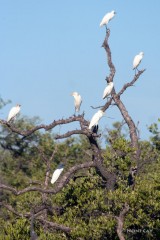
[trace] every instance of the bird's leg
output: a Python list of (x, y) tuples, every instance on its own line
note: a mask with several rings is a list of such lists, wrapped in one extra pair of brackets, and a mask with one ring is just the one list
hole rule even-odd
[(105, 24), (106, 28), (106, 34), (108, 31), (107, 24), (106, 26)]
[(140, 71), (137, 67), (137, 71), (140, 72)]
[[(135, 75), (141, 71), (137, 68), (135, 68)], [(137, 73), (136, 71), (137, 69)]]
[(110, 97), (105, 98), (107, 99), (107, 101), (108, 103), (111, 98), (112, 97)]

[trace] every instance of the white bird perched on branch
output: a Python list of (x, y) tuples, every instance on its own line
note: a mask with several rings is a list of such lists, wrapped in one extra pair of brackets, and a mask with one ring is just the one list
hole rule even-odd
[(64, 168), (64, 164), (59, 164), (59, 165), (55, 171), (53, 173), (51, 181), (51, 184), (54, 184), (57, 180), (62, 172)]
[(134, 57), (133, 64), (133, 71), (134, 69), (137, 70), (135, 69), (139, 70), (137, 68), (141, 62), (142, 58), (143, 58), (144, 54), (145, 53), (141, 52), (139, 54)]
[(107, 25), (111, 19), (115, 16), (116, 12), (114, 10), (110, 12), (105, 15), (102, 20), (100, 24), (100, 28), (101, 27), (105, 25), (106, 27), (106, 31), (107, 29)]
[(74, 92), (70, 94), (74, 97), (74, 98), (75, 112), (79, 112), (80, 111), (80, 107), (82, 102), (82, 99), (79, 93), (78, 92)]
[(111, 94), (114, 84), (113, 82), (109, 82), (107, 86), (104, 90), (103, 95), (103, 99), (104, 99)]
[(93, 132), (97, 133), (98, 129), (98, 125), (99, 121), (103, 116), (105, 114), (102, 110), (98, 110), (93, 116), (91, 120), (89, 125), (89, 129), (92, 129)]
[(12, 107), (10, 111), (9, 112), (7, 120), (7, 122), (14, 120), (19, 112), (20, 112), (20, 109), (21, 105), (19, 104), (15, 105), (17, 106)]

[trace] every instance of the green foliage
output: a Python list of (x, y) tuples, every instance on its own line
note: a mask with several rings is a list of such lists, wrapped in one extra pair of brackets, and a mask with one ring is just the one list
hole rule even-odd
[[(23, 215), (41, 207), (43, 204), (47, 204), (53, 211), (48, 211), (47, 219), (48, 221), (70, 227), (72, 229), (70, 235), (42, 224), (36, 219), (34, 223), (34, 229), (40, 239), (47, 240), (59, 240), (64, 239), (77, 240), (79, 239), (92, 240), (118, 239), (116, 231), (117, 222), (116, 217), (120, 214), (126, 202), (129, 206), (129, 210), (125, 218), (123, 231), (127, 239), (159, 239), (160, 220), (160, 177), (160, 162), (158, 130), (154, 131), (152, 130), (156, 137), (156, 144), (154, 139), (150, 142), (146, 141), (140, 142), (141, 154), (139, 165), (139, 172), (136, 178), (136, 183), (134, 189), (128, 186), (128, 177), (131, 166), (135, 166), (132, 157), (134, 149), (132, 149), (126, 133), (123, 129), (121, 123), (115, 123), (113, 129), (109, 130), (106, 137), (107, 143), (106, 148), (102, 150), (105, 167), (111, 172), (116, 173), (117, 179), (116, 186), (114, 191), (107, 191), (105, 187), (105, 182), (96, 172), (94, 168), (78, 171), (62, 191), (55, 195), (47, 195), (36, 192), (28, 192), (19, 196), (15, 196), (11, 193), (3, 190), (0, 196), (0, 201), (13, 207), (15, 211)], [(51, 154), (55, 151), (54, 158), (50, 162), (50, 168), (49, 177), (51, 177), (53, 171), (61, 161), (65, 164), (64, 174), (71, 166), (92, 160), (90, 145), (85, 137), (71, 138), (58, 142), (54, 142), (54, 133), (38, 131), (28, 138), (23, 138), (16, 134), (9, 132), (7, 128), (2, 128), (0, 134), (2, 146), (0, 150), (0, 178), (2, 183), (21, 189), (30, 186), (34, 186), (43, 187), (47, 170), (46, 159), (50, 160)], [(0, 239), (4, 240), (30, 239), (30, 219), (26, 218), (22, 218), (2, 206), (0, 208)], [(37, 123), (37, 119), (29, 120), (25, 118), (17, 121), (15, 126), (21, 129), (30, 129)], [(43, 216), (47, 212), (42, 212), (39, 216)], [(54, 187), (49, 181), (49, 187)]]
[(23, 218), (19, 219), (18, 219), (13, 216), (13, 218), (11, 222), (7, 221), (1, 221), (0, 232), (0, 239), (3, 240), (29, 240), (30, 238), (30, 230), (29, 221)]
[(115, 226), (115, 220), (112, 215), (108, 215), (102, 214), (108, 211), (109, 209), (105, 202), (106, 198), (103, 189), (99, 186), (101, 186), (101, 179), (93, 172), (92, 174), (89, 170), (87, 177), (78, 178), (76, 181), (71, 180), (67, 188), (64, 189), (62, 193), (59, 193), (55, 198), (55, 202), (59, 205), (63, 206), (64, 214), (60, 217), (55, 215), (55, 220), (60, 223), (68, 225), (73, 227), (72, 236), (71, 234), (71, 239), (85, 238), (86, 239), (99, 239), (103, 235), (105, 236), (106, 234), (112, 238), (112, 234)]
[(149, 128), (149, 130), (153, 135), (151, 138), (151, 140), (153, 144), (156, 148), (156, 149), (160, 150), (160, 134), (159, 127), (160, 119), (158, 119), (158, 123), (154, 123), (150, 126), (149, 126), (148, 130)]

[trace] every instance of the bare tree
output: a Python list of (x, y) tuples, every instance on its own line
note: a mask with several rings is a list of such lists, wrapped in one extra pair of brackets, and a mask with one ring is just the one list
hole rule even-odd
[[(95, 168), (97, 173), (106, 181), (106, 189), (113, 191), (116, 183), (116, 177), (117, 177), (115, 172), (111, 172), (104, 166), (103, 161), (102, 150), (99, 145), (97, 139), (100, 139), (100, 134), (94, 133), (88, 128), (89, 122), (85, 118), (84, 114), (76, 116), (74, 115), (64, 119), (55, 120), (48, 125), (42, 124), (34, 127), (28, 130), (24, 130), (16, 128), (15, 126), (4, 120), (0, 120), (1, 125), (5, 126), (12, 132), (22, 136), (22, 140), (27, 138), (37, 131), (41, 129), (48, 131), (53, 129), (57, 126), (64, 125), (74, 122), (79, 122), (81, 128), (77, 129), (74, 129), (63, 134), (58, 134), (54, 136), (54, 140), (64, 139), (74, 135), (81, 135), (85, 136), (88, 140), (92, 153), (92, 159), (83, 163), (74, 165), (65, 173), (61, 177), (54, 187), (50, 188), (48, 183), (51, 169), (50, 166), (51, 160), (54, 159), (56, 148), (53, 152), (49, 159), (46, 157), (44, 152), (40, 149), (41, 156), (46, 165), (46, 172), (44, 182), (37, 187), (32, 181), (32, 185), (20, 190), (4, 184), (0, 184), (0, 189), (10, 192), (16, 196), (18, 196), (32, 191), (41, 193), (43, 201), (41, 206), (39, 208), (31, 209), (31, 212), (27, 213), (19, 213), (11, 206), (3, 202), (0, 203), (3, 207), (20, 217), (25, 217), (31, 220), (31, 239), (35, 239), (37, 238), (36, 234), (34, 230), (34, 222), (37, 221), (48, 226), (53, 229), (60, 230), (68, 234), (73, 230), (69, 227), (68, 227), (52, 222), (48, 221), (47, 214), (48, 211), (52, 211), (51, 206), (47, 206), (47, 197), (49, 193), (54, 195), (60, 192), (68, 183), (70, 178), (74, 177), (75, 173), (83, 169), (88, 168)], [(136, 163), (138, 169), (139, 163), (140, 151), (139, 147), (137, 130), (134, 122), (124, 104), (121, 99), (121, 95), (138, 80), (145, 70), (144, 69), (135, 74), (132, 80), (124, 85), (121, 90), (117, 93), (115, 88), (113, 89), (110, 100), (107, 101), (101, 108), (102, 111), (106, 111), (109, 107), (113, 105), (118, 108), (121, 114), (124, 121), (127, 125), (129, 130), (130, 135), (131, 145), (134, 150), (133, 159)], [(102, 45), (106, 52), (107, 58), (107, 64), (109, 68), (110, 72), (106, 79), (107, 82), (113, 82), (116, 70), (112, 60), (111, 49), (110, 51), (109, 42), (110, 30), (108, 29), (105, 39)], [(124, 207), (120, 213), (118, 217), (114, 216), (117, 220), (117, 232), (119, 239), (125, 239), (123, 233), (123, 225), (125, 218), (125, 216), (129, 210), (129, 205), (128, 207), (127, 202)]]

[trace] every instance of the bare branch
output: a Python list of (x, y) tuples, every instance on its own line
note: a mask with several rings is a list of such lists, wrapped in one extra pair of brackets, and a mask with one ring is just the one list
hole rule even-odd
[(57, 140), (58, 139), (63, 139), (69, 137), (73, 135), (78, 134), (86, 135), (88, 137), (92, 135), (95, 137), (100, 137), (101, 135), (94, 133), (93, 133), (87, 128), (83, 130), (75, 130), (69, 131), (66, 133), (61, 135), (57, 135), (53, 138)]
[(55, 139), (58, 140), (56, 139), (61, 139), (69, 137), (73, 135), (78, 134), (88, 135), (89, 133), (88, 129), (84, 130), (75, 130), (69, 131), (66, 133), (61, 135), (57, 135), (53, 138)]
[(110, 31), (108, 28), (108, 31), (107, 31), (105, 39), (102, 45), (106, 51), (107, 55), (108, 65), (110, 70), (110, 74), (109, 77), (105, 78), (107, 79), (107, 82), (112, 82), (116, 71), (115, 67), (112, 61), (111, 53), (110, 48), (108, 42), (108, 40), (110, 35)]
[(104, 107), (104, 104), (103, 106), (99, 106), (95, 107), (93, 106), (89, 106), (93, 109), (98, 109)]
[(47, 163), (48, 161), (48, 159), (45, 155), (42, 149), (38, 146), (36, 147), (38, 151), (39, 152), (42, 159)]
[(67, 124), (75, 121), (83, 122), (87, 120), (84, 120), (84, 114), (76, 116), (75, 115), (70, 117), (67, 119), (54, 120), (51, 124), (48, 125), (42, 124), (34, 127), (29, 130), (25, 130), (25, 131), (18, 129), (11, 124), (4, 120), (0, 120), (0, 124), (4, 125), (13, 132), (18, 134), (24, 137), (30, 136), (32, 134), (38, 130), (43, 129), (47, 131), (48, 131), (59, 125)]
[(34, 213), (31, 213), (31, 217), (30, 226), (30, 238), (31, 236), (30, 240), (36, 240), (38, 237), (35, 231), (34, 230), (34, 224), (35, 218)]
[(0, 202), (0, 206), (2, 206), (19, 217), (23, 217), (30, 218), (31, 220), (31, 236), (35, 236), (34, 228), (33, 224), (34, 226), (34, 221), (37, 220), (43, 224), (45, 223), (46, 224), (54, 229), (69, 233), (71, 230), (71, 228), (67, 227), (66, 226), (51, 222), (48, 221), (41, 217), (38, 217), (41, 211), (42, 212), (45, 208), (46, 210), (47, 206), (42, 206), (38, 211), (29, 213), (25, 213), (23, 214), (18, 212), (10, 205)]
[[(134, 158), (138, 161), (139, 157), (139, 149), (138, 138), (135, 124), (124, 105), (120, 99), (120, 95), (125, 91), (125, 89), (134, 83), (144, 71), (144, 70), (141, 71), (139, 71), (138, 74), (136, 74), (134, 78), (131, 82), (131, 83), (125, 85), (122, 89), (119, 94), (116, 94), (116, 92), (114, 88), (113, 87), (112, 94), (111, 94), (113, 99), (120, 111), (124, 119), (128, 126), (130, 134), (131, 142), (132, 146), (135, 150)], [(112, 60), (110, 48), (108, 43), (108, 39), (110, 34), (110, 31), (108, 31), (105, 38), (104, 42), (102, 46), (103, 46), (106, 52), (108, 61), (108, 65), (110, 69), (110, 74), (108, 78), (107, 76), (107, 81), (109, 82), (113, 81), (113, 80), (115, 73), (115, 68), (113, 63)], [(108, 108), (108, 104), (106, 107), (106, 104), (102, 110), (106, 110)], [(137, 164), (138, 166), (138, 163)]]
[(0, 206), (2, 206), (11, 212), (18, 216), (23, 218), (24, 217), (28, 217), (31, 215), (28, 213), (23, 214), (18, 212), (10, 205), (6, 204), (2, 202), (0, 202)]
[(106, 102), (107, 103), (103, 106), (102, 111), (106, 111), (110, 106), (112, 103), (113, 98), (110, 98), (110, 100)]
[(34, 180), (30, 180), (29, 179), (28, 184), (32, 185), (31, 184), (35, 185), (34, 184), (42, 186), (43, 184), (40, 182), (35, 180), (33, 181)]
[(70, 233), (71, 232), (71, 228), (67, 227), (66, 226), (51, 222), (46, 220), (41, 217), (35, 219), (37, 220), (43, 224), (45, 224), (54, 229), (64, 231), (62, 232)]
[(133, 86), (133, 85), (139, 78), (141, 74), (144, 74), (142, 73), (146, 70), (144, 69), (140, 71), (138, 71), (138, 73), (134, 75), (134, 77), (132, 81), (128, 83), (126, 83), (117, 95), (117, 97), (121, 97), (119, 96), (122, 95), (125, 90), (129, 87)]
[(0, 184), (0, 189), (8, 190), (8, 191), (12, 192), (15, 196), (21, 195), (27, 192), (36, 191), (40, 193), (56, 194), (57, 193), (66, 185), (68, 181), (74, 173), (81, 169), (86, 168), (95, 167), (95, 163), (91, 161), (92, 162), (87, 162), (82, 164), (76, 165), (70, 168), (61, 178), (54, 189), (48, 189), (36, 187), (28, 187), (18, 191), (14, 188), (3, 184)]
[[(113, 98), (123, 117), (128, 126), (130, 134), (131, 142), (132, 146), (138, 154), (138, 137), (135, 124), (128, 112), (125, 106), (118, 96), (117, 96), (115, 92), (111, 93), (113, 94)], [(140, 156), (137, 156), (137, 160), (139, 157)]]
[(36, 209), (32, 210), (32, 213), (20, 213), (15, 210), (12, 206), (3, 202), (0, 202), (0, 206), (1, 206), (5, 208), (16, 215), (20, 217), (23, 217), (30, 218), (34, 212), (34, 217), (38, 217), (41, 213), (42, 211), (49, 208), (49, 206), (45, 204), (42, 205), (37, 207), (36, 205)]
[(101, 150), (100, 150), (96, 140), (95, 140), (94, 136), (91, 136), (88, 138), (90, 143), (93, 154), (92, 155), (92, 159), (95, 163), (97, 172), (101, 177), (107, 181), (107, 186), (106, 184), (107, 189), (113, 190), (114, 188), (114, 186), (116, 181), (116, 177), (115, 173), (112, 173), (107, 170), (103, 164), (103, 159), (101, 155)]
[(117, 233), (120, 240), (125, 240), (124, 233), (123, 235), (123, 230), (124, 218), (127, 213), (129, 210), (129, 206), (126, 202), (125, 205), (121, 212), (120, 213), (118, 217), (116, 215), (117, 223), (118, 223), (117, 228)]

